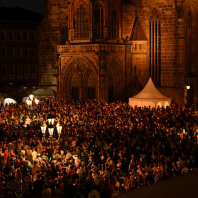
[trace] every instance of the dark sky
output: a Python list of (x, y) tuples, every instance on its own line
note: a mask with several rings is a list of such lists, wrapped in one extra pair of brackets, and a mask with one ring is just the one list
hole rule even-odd
[(38, 13), (43, 14), (44, 12), (43, 3), (44, 5), (44, 0), (0, 0), (1, 3), (2, 1), (2, 6), (11, 7), (18, 7), (27, 9)]

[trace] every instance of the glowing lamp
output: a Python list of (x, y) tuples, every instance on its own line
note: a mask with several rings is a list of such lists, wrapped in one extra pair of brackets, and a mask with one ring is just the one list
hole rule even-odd
[(41, 125), (41, 130), (43, 135), (45, 135), (46, 130), (46, 126), (44, 124), (42, 127)]
[(29, 96), (30, 100), (33, 100), (34, 96), (35, 95), (31, 94)]
[(61, 135), (62, 127), (63, 126), (60, 126), (59, 122), (56, 127), (57, 127), (57, 131), (59, 136)]
[(48, 129), (50, 137), (54, 136), (53, 135), (54, 129), (52, 125), (50, 125)]
[(48, 123), (51, 125), (55, 124), (54, 123), (55, 117), (51, 114), (49, 114), (47, 120), (48, 118)]
[(32, 104), (32, 100), (31, 99), (27, 99), (26, 102), (28, 105), (29, 106), (33, 105)]
[(36, 97), (36, 99), (34, 101), (37, 106), (39, 102), (39, 101)]

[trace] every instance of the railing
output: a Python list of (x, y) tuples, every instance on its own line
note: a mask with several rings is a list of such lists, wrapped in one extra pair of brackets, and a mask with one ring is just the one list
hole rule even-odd
[(79, 45), (58, 45), (57, 47), (57, 51), (59, 54), (70, 53), (83, 53), (81, 52), (88, 53), (97, 53), (102, 52), (121, 53), (125, 53), (125, 45), (121, 44), (116, 44), (118, 45), (112, 44), (83, 44)]

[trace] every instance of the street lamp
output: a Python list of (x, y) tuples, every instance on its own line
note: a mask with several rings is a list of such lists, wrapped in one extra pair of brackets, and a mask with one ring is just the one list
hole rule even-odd
[(61, 132), (62, 130), (62, 125), (61, 127), (59, 123), (56, 124), (58, 125), (56, 125), (59, 139), (60, 139)]
[[(43, 125), (41, 126), (41, 130), (44, 137), (45, 137), (47, 128), (48, 128), (49, 136), (51, 138), (53, 137), (55, 128), (54, 124), (55, 116), (54, 116), (50, 113), (47, 118), (48, 122), (48, 127), (47, 125), (44, 121)], [(58, 139), (59, 139), (61, 134), (62, 128), (62, 126), (58, 123), (57, 122), (56, 128), (58, 135)]]
[[(43, 140), (49, 143), (50, 143), (51, 147), (50, 158), (54, 157), (53, 156), (53, 142), (54, 142), (60, 139), (61, 132), (62, 130), (62, 125), (61, 127), (59, 123), (58, 122), (56, 126), (58, 135), (58, 139), (54, 138), (53, 137), (55, 128), (54, 125), (55, 116), (54, 116), (50, 113), (47, 118), (48, 122), (48, 126), (47, 125), (44, 121), (44, 123), (42, 127), (41, 125), (41, 129), (43, 136)], [(47, 129), (48, 128), (49, 136), (49, 138), (45, 138), (46, 133)]]
[(48, 128), (49, 134), (51, 139), (53, 136), (54, 129), (53, 125), (50, 125)]
[(32, 105), (32, 100), (29, 98), (26, 100), (28, 107), (31, 107)]
[[(37, 98), (34, 99), (34, 95), (32, 94), (29, 95), (29, 98), (26, 101), (27, 104), (28, 104), (28, 107), (32, 110), (33, 109), (33, 104), (35, 103), (36, 105), (38, 105), (39, 101)], [(34, 99), (34, 100), (33, 99)]]
[(49, 125), (53, 125), (54, 124), (55, 116), (54, 116), (50, 113), (47, 118)]
[(30, 100), (32, 100), (33, 102), (34, 95), (32, 94), (29, 95)]
[(42, 127), (41, 125), (41, 130), (44, 138), (45, 140), (46, 127), (47, 127), (45, 123), (44, 123)]
[[(55, 129), (53, 125), (51, 123), (48, 127), (48, 130), (50, 139), (53, 139), (54, 131)], [(43, 135), (45, 141), (45, 137), (47, 129), (47, 125), (44, 123), (42, 127), (41, 125), (41, 131)], [(58, 139), (59, 141), (60, 137), (62, 131), (62, 127), (59, 123), (56, 125), (58, 135)]]
[(37, 106), (39, 102), (39, 99), (36, 98), (34, 101)]

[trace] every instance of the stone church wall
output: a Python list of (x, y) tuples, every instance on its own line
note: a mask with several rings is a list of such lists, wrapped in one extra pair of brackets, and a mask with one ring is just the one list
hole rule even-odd
[[(193, 87), (195, 93), (194, 98), (197, 102), (197, 92), (198, 58), (197, 53), (198, 47), (197, 43), (198, 27), (198, 0), (141, 0), (127, 0), (125, 4), (121, 5), (121, 1), (104, 0), (102, 4), (106, 7), (105, 14), (105, 38), (102, 42), (106, 44), (116, 43), (124, 46), (125, 39), (130, 37), (132, 31), (136, 16), (138, 16), (143, 30), (146, 36), (147, 41), (129, 41), (130, 51), (127, 55), (127, 76), (128, 96), (132, 96), (144, 87), (150, 75), (150, 65), (149, 61), (150, 51), (150, 21), (156, 18), (160, 23), (161, 43), (161, 50), (160, 81), (157, 87), (165, 94), (171, 97), (181, 104), (184, 102), (184, 93), (186, 84), (190, 83)], [(56, 68), (58, 68), (57, 45), (71, 45), (66, 41), (62, 42), (62, 26), (68, 25), (68, 40), (72, 38), (73, 32), (72, 25), (73, 7), (72, 0), (46, 0), (45, 9), (45, 16), (43, 21), (40, 26), (40, 45), (39, 49), (40, 65), (40, 85), (57, 87), (57, 72)], [(107, 39), (108, 35), (109, 22), (108, 15), (111, 6), (115, 6), (119, 17), (119, 39), (113, 41)], [(125, 66), (124, 50), (122, 55), (120, 54), (121, 63), (120, 67), (124, 74)], [(191, 13), (192, 21), (191, 31), (189, 30), (189, 12)], [(135, 50), (135, 45), (141, 48), (141, 50)], [(116, 56), (112, 52), (108, 57)], [(85, 2), (89, 5), (89, 0)]]

